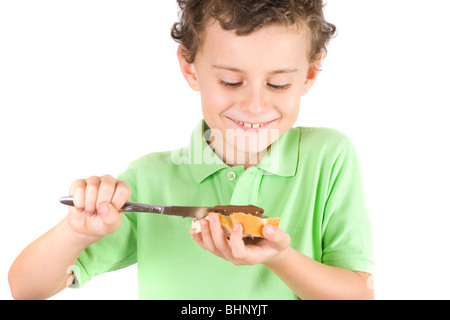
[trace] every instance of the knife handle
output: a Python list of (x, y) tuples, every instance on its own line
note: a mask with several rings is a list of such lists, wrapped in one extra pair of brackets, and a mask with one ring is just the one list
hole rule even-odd
[(73, 197), (69, 196), (65, 196), (67, 197), (61, 197), (60, 199), (60, 203), (70, 206), (74, 206)]
[[(162, 213), (164, 206), (161, 206), (149, 205), (135, 202), (127, 201), (120, 210), (120, 211), (127, 212), (145, 212), (158, 213)], [(70, 206), (74, 206), (73, 197), (69, 196), (65, 196), (67, 197), (61, 197), (60, 200), (61, 203)]]

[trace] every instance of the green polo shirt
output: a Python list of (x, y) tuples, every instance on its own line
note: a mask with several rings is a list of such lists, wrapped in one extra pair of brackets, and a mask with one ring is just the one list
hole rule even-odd
[[(128, 169), (117, 178), (127, 181), (132, 191), (131, 201), (163, 205), (185, 205), (208, 206), (233, 204), (238, 205), (252, 204), (264, 208), (266, 216), (282, 218), (279, 227), (290, 235), (292, 247), (310, 258), (328, 265), (372, 273), (373, 261), (371, 228), (364, 200), (363, 189), (358, 161), (353, 144), (345, 135), (333, 129), (297, 127), (291, 129), (272, 145), (268, 153), (259, 164), (244, 170), (243, 166), (229, 167), (218, 158), (207, 144), (204, 133), (208, 129), (205, 122), (201, 121), (192, 134), (188, 148), (167, 152), (151, 153), (131, 163)], [(247, 266), (237, 266), (204, 250), (193, 241), (189, 233), (193, 219), (147, 213), (131, 213), (125, 215), (118, 231), (89, 246), (79, 257), (74, 270), (78, 285), (82, 285), (96, 275), (138, 263), (139, 295), (140, 299), (298, 299), (295, 295), (279, 278), (263, 265)]]

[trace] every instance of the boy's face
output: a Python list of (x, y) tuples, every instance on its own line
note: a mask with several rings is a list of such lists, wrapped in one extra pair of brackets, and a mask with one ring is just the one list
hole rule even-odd
[[(223, 30), (217, 23), (211, 23), (206, 27), (202, 44), (193, 64), (189, 64), (178, 54), (182, 71), (186, 79), (192, 88), (200, 91), (204, 118), (210, 128), (221, 134), (220, 141), (216, 141), (216, 153), (223, 154), (217, 147), (221, 145), (232, 149), (238, 153), (253, 153), (263, 151), (294, 125), (298, 116), (301, 98), (311, 87), (318, 72), (308, 61), (308, 40), (305, 32), (296, 32), (289, 28), (279, 25), (270, 25), (246, 36), (237, 36), (232, 32)], [(315, 66), (318, 69), (320, 62)]]

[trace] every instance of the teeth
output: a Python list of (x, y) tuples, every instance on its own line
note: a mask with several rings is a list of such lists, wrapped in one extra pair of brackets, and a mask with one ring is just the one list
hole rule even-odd
[(255, 124), (247, 123), (235, 120), (238, 124), (245, 126), (243, 127), (252, 128), (258, 128), (263, 126), (267, 124), (267, 122), (263, 123), (257, 123)]

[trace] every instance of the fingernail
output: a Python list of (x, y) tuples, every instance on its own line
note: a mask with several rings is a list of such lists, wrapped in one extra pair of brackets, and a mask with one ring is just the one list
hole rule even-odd
[(239, 231), (240, 227), (240, 224), (239, 223), (235, 223), (233, 227), (233, 231)]
[(105, 215), (109, 213), (109, 207), (106, 205), (101, 205), (98, 209), (98, 213), (101, 215)]
[(267, 225), (265, 228), (265, 234), (269, 236), (273, 235), (275, 231), (275, 228), (271, 225)]

